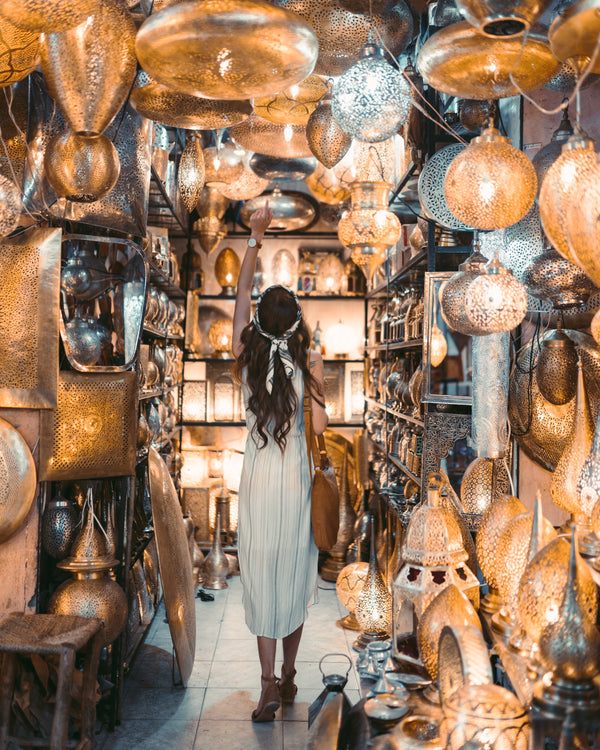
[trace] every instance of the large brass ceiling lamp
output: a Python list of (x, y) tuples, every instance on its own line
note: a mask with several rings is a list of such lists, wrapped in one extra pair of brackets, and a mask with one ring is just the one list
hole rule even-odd
[(0, 15), (19, 27), (28, 31), (39, 33), (43, 32), (50, 33), (63, 31), (78, 25), (82, 22), (96, 10), (96, 0), (0, 0)]
[(520, 35), (527, 31), (550, 3), (550, 0), (518, 0), (514, 2), (506, 2), (506, 0), (456, 0), (456, 6), (463, 18), (487, 36), (507, 38)]
[(520, 221), (532, 207), (537, 193), (537, 180), (535, 170), (529, 159), (520, 151), (511, 145), (508, 138), (502, 136), (496, 128), (488, 127), (455, 157), (448, 168), (444, 184), (444, 194), (450, 211), (461, 221), (469, 226), (482, 230), (490, 230), (508, 227)]
[(574, 185), (572, 197), (568, 200), (566, 222), (569, 247), (572, 254), (585, 272), (592, 280), (596, 286), (600, 286), (600, 264), (598, 256), (598, 249), (600, 245), (600, 228), (598, 218), (600, 214), (600, 165), (596, 156), (595, 162), (586, 174), (581, 176)]
[(351, 187), (351, 210), (343, 215), (338, 224), (338, 236), (341, 243), (351, 251), (351, 258), (361, 269), (369, 282), (372, 278), (376, 268), (385, 260), (387, 250), (396, 244), (400, 236), (401, 226), (398, 217), (388, 209), (388, 198), (391, 185), (386, 182), (366, 182), (362, 183), (353, 183)]
[(334, 86), (332, 98), (332, 108), (333, 114), (339, 125), (348, 135), (361, 141), (375, 142), (389, 139), (407, 120), (411, 105), (411, 93), (409, 84), (402, 74), (387, 62), (382, 49), (373, 44), (368, 44), (361, 54), (361, 59), (339, 77)]
[(8, 86), (25, 78), (39, 65), (40, 57), (40, 34), (19, 27), (3, 17), (0, 32), (0, 87)]
[(327, 93), (327, 84), (318, 75), (310, 75), (302, 81), (277, 94), (263, 97), (255, 98), (253, 104), (254, 112), (261, 117), (275, 123), (306, 126), (311, 115), (318, 105), (321, 99)]
[(311, 152), (325, 168), (330, 169), (341, 161), (352, 145), (352, 137), (341, 128), (333, 116), (332, 107), (332, 84), (330, 81), (327, 91), (311, 114), (306, 125), (306, 135)]

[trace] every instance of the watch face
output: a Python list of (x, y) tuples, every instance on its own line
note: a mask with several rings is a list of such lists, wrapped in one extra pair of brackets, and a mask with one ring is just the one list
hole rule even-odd
[(254, 247), (258, 244), (257, 243), (256, 239), (252, 238), (250, 238), (247, 243), (249, 247)]

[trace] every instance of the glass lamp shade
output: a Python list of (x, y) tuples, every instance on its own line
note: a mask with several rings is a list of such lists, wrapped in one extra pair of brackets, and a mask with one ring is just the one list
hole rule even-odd
[[(519, 584), (518, 603), (521, 624), (533, 642), (538, 643), (542, 632), (546, 626), (557, 621), (568, 578), (568, 567), (571, 545), (562, 537), (558, 537), (540, 550), (526, 566)], [(579, 605), (594, 622), (596, 617), (598, 604), (598, 594), (593, 578), (586, 565), (578, 559), (577, 570)]]
[(206, 173), (203, 150), (200, 142), (196, 137), (192, 136), (186, 145), (180, 160), (178, 170), (178, 189), (183, 202), (186, 208), (190, 213), (194, 210), (202, 192), (204, 186)]
[(391, 184), (383, 182), (369, 182), (365, 183), (353, 183), (351, 190), (352, 209), (341, 218), (338, 227), (338, 236), (342, 244), (350, 249), (352, 259), (363, 271), (368, 280), (371, 279), (377, 266), (385, 259), (386, 251), (396, 244), (400, 236), (401, 225), (397, 216), (387, 209), (387, 200)]
[(96, 4), (95, 0), (1, 0), (0, 5), (0, 14), (18, 27), (33, 32), (39, 33), (43, 32), (50, 33), (63, 31), (78, 25), (94, 12)]
[(220, 148), (214, 147), (205, 148), (203, 152), (205, 169), (205, 185), (213, 187), (221, 187), (229, 184), (233, 182), (241, 176), (244, 170), (244, 166), (241, 156), (232, 149), (226, 146)]
[(571, 261), (566, 259), (553, 248), (546, 250), (536, 257), (525, 271), (523, 280), (529, 293), (536, 298), (544, 300), (549, 299), (556, 309), (561, 309), (583, 305), (594, 291), (596, 287), (585, 271)]
[(465, 684), (450, 695), (443, 705), (444, 717), (440, 730), (441, 741), (446, 750), (460, 750), (471, 747), (488, 747), (497, 750), (528, 750), (530, 730), (527, 712), (519, 702), (516, 696), (505, 688), (494, 684)]
[(75, 134), (68, 130), (51, 139), (46, 149), (44, 157), (44, 166), (47, 179), (57, 194), (71, 201), (85, 203), (95, 202), (109, 193), (117, 182), (120, 172), (120, 160), (115, 146), (106, 136), (88, 137)]
[[(497, 574), (498, 590), (510, 613), (515, 618), (518, 614), (518, 586), (526, 565), (529, 561), (534, 523), (533, 513), (524, 513), (508, 521), (499, 537), (496, 553), (498, 557)], [(536, 543), (544, 546), (557, 536), (551, 523), (546, 519), (538, 517), (537, 521), (541, 528)]]
[(479, 457), (470, 463), (464, 474), (461, 486), (461, 502), (465, 513), (480, 515), (485, 513), (491, 505), (498, 499), (509, 493), (510, 489), (510, 481), (504, 460), (500, 458)]
[(573, 341), (560, 329), (553, 332), (543, 341), (537, 362), (536, 371), (536, 381), (541, 394), (551, 403), (557, 405), (563, 405), (569, 402), (576, 394), (577, 380), (577, 351)]
[(336, 592), (341, 605), (351, 612), (355, 611), (359, 595), (364, 585), (367, 575), (369, 567), (368, 562), (356, 562), (345, 566), (338, 575), (336, 582)]
[(238, 255), (230, 248), (224, 248), (218, 255), (215, 262), (215, 274), (217, 281), (222, 288), (222, 294), (228, 296), (234, 296), (239, 276), (241, 265)]
[(331, 354), (336, 358), (340, 358), (347, 357), (350, 352), (357, 347), (357, 338), (353, 328), (339, 321), (338, 323), (328, 328), (324, 334), (324, 341), (326, 346), (327, 352)]
[(455, 585), (451, 584), (442, 590), (429, 604), (419, 620), (417, 628), (417, 640), (420, 655), (426, 668), (433, 680), (437, 680), (438, 674), (438, 649), (441, 629), (445, 626), (449, 626), (459, 629), (469, 626), (475, 626), (481, 629), (481, 625), (478, 614), (469, 600)]
[(0, 175), (0, 236), (5, 236), (11, 233), (17, 227), (21, 213), (21, 196), (18, 187), (10, 180), (2, 175)]
[(591, 448), (579, 475), (577, 482), (577, 491), (581, 513), (588, 519), (592, 532), (596, 534), (598, 515), (594, 519), (593, 515), (600, 499), (600, 414), (592, 442)]
[(222, 195), (233, 201), (243, 201), (252, 199), (259, 196), (269, 186), (269, 180), (261, 178), (253, 172), (244, 168), (241, 174), (234, 180), (227, 184), (220, 184), (216, 187)]
[(591, 415), (583, 374), (582, 362), (578, 362), (578, 369), (574, 419), (571, 434), (553, 474), (550, 489), (552, 499), (557, 506), (573, 515), (578, 526), (583, 529), (587, 527), (588, 521), (581, 507), (577, 489), (578, 478), (589, 455), (594, 434), (594, 426)]
[(551, 141), (539, 150), (532, 160), (535, 169), (538, 182), (538, 192), (541, 187), (543, 180), (553, 163), (560, 157), (563, 145), (573, 134), (573, 129), (568, 116), (568, 110), (564, 108), (562, 119), (557, 129), (552, 134)]
[(430, 334), (429, 349), (430, 363), (434, 368), (439, 366), (445, 358), (447, 353), (447, 342), (445, 337), (434, 320)]
[(306, 178), (306, 184), (313, 196), (321, 202), (331, 205), (336, 205), (345, 201), (350, 197), (350, 189), (342, 183), (333, 169), (328, 169), (320, 164), (317, 168), (310, 176)]
[(277, 94), (263, 97), (255, 98), (253, 104), (254, 110), (257, 115), (267, 120), (281, 124), (306, 125), (311, 115), (327, 91), (327, 85), (323, 79), (316, 75), (311, 75), (293, 86)]
[(213, 349), (212, 356), (216, 358), (228, 359), (232, 358), (231, 347), (233, 335), (233, 326), (231, 321), (226, 319), (221, 319), (214, 322), (209, 329), (209, 341)]
[(500, 563), (497, 553), (497, 546), (501, 535), (507, 523), (513, 518), (526, 512), (526, 508), (517, 497), (509, 495), (503, 495), (492, 500), (482, 517), (476, 537), (476, 550), (478, 563), (490, 589), (495, 596), (486, 595), (480, 607), (488, 612), (498, 610), (500, 602), (496, 593), (498, 589), (498, 582), (497, 569)]
[(439, 299), (442, 317), (448, 326), (458, 332), (468, 335), (474, 335), (477, 331), (477, 327), (471, 324), (466, 314), (465, 301), (465, 294), (472, 281), (477, 277), (487, 262), (487, 258), (477, 251), (459, 266), (459, 270), (442, 285), (439, 292)]
[(579, 177), (575, 183), (567, 205), (566, 222), (569, 246), (575, 260), (592, 280), (596, 286), (600, 285), (600, 264), (597, 257), (597, 251), (600, 241), (600, 230), (597, 219), (600, 214), (600, 166), (597, 160), (591, 169)]
[(364, 49), (360, 60), (341, 75), (334, 86), (332, 98), (332, 110), (335, 118), (340, 126), (346, 133), (360, 141), (375, 142), (385, 140), (393, 135), (407, 120), (411, 104), (410, 86), (403, 76), (386, 61), (381, 48), (370, 45)]
[(293, 254), (288, 249), (280, 249), (273, 257), (271, 265), (271, 273), (273, 284), (280, 284), (289, 288), (295, 288), (298, 275), (298, 264)]
[(527, 313), (527, 293), (524, 286), (511, 273), (495, 259), (483, 268), (483, 272), (474, 279), (468, 287), (465, 294), (465, 314), (476, 335), (485, 335), (509, 331), (521, 323)]
[(40, 61), (40, 38), (39, 34), (15, 25), (3, 16), (0, 37), (0, 87), (8, 86), (28, 76), (38, 65)]
[(489, 230), (507, 227), (520, 221), (532, 207), (537, 194), (537, 181), (535, 169), (529, 159), (494, 128), (485, 128), (479, 137), (474, 138), (466, 149), (455, 157), (448, 168), (444, 184), (444, 194), (449, 208), (453, 215), (467, 225), (482, 230)]
[(578, 263), (578, 257), (570, 246), (570, 229), (568, 210), (573, 198), (575, 203), (579, 201), (580, 186), (587, 185), (586, 177), (595, 164), (596, 158), (593, 141), (579, 133), (570, 137), (562, 147), (561, 154), (548, 170), (541, 185), (539, 197), (540, 216), (546, 235), (554, 247), (563, 257), (572, 262)]
[(338, 124), (333, 115), (331, 90), (328, 90), (310, 116), (306, 125), (306, 134), (309, 147), (313, 154), (325, 168), (330, 169), (341, 161), (352, 145), (352, 138)]
[(316, 276), (316, 289), (318, 294), (340, 294), (344, 272), (344, 266), (338, 255), (330, 253), (320, 262)]

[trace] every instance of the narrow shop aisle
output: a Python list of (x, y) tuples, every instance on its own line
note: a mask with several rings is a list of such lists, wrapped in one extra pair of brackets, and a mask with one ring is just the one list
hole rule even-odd
[[(245, 625), (242, 603), (242, 588), (239, 576), (228, 580), (229, 588), (214, 592), (215, 602), (196, 600), (197, 640), (194, 669), (187, 689), (172, 687), (172, 644), (162, 605), (138, 654), (133, 668), (125, 680), (122, 724), (112, 733), (103, 734), (98, 742), (99, 750), (149, 750), (171, 748), (184, 750), (302, 750), (307, 739), (307, 708), (324, 688), (318, 662), (325, 654), (334, 652), (347, 654), (355, 662), (355, 654), (350, 647), (357, 633), (340, 629), (335, 621), (347, 613), (336, 598), (335, 584), (319, 580), (319, 602), (310, 608), (298, 657), (296, 682), (299, 688), (294, 705), (280, 708), (273, 723), (255, 724), (250, 719), (260, 694), (260, 668), (255, 639)], [(353, 665), (346, 692), (352, 702), (359, 700), (358, 677)], [(345, 659), (328, 659), (329, 672), (339, 672), (349, 665)], [(276, 674), (280, 673), (281, 647), (278, 643)]]

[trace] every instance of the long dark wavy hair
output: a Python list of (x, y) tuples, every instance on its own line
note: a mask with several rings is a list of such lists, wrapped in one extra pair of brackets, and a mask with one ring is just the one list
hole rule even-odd
[[(242, 330), (241, 339), (243, 349), (236, 362), (234, 372), (236, 379), (241, 383), (244, 370), (246, 370), (246, 381), (250, 394), (248, 406), (256, 418), (254, 433), (261, 447), (266, 446), (269, 432), (283, 453), (292, 421), (300, 405), (291, 380), (287, 378), (279, 357), (275, 355), (273, 389), (270, 395), (266, 388), (266, 381), (271, 343), (269, 339), (259, 333), (252, 322)], [(263, 294), (258, 310), (259, 323), (264, 331), (278, 337), (295, 323), (298, 313), (298, 306), (294, 295), (282, 286), (272, 286)], [(320, 401), (324, 399), (319, 384), (310, 372), (308, 358), (310, 343), (310, 332), (302, 316), (295, 333), (288, 339), (288, 348), (295, 365), (303, 371), (305, 388)]]

